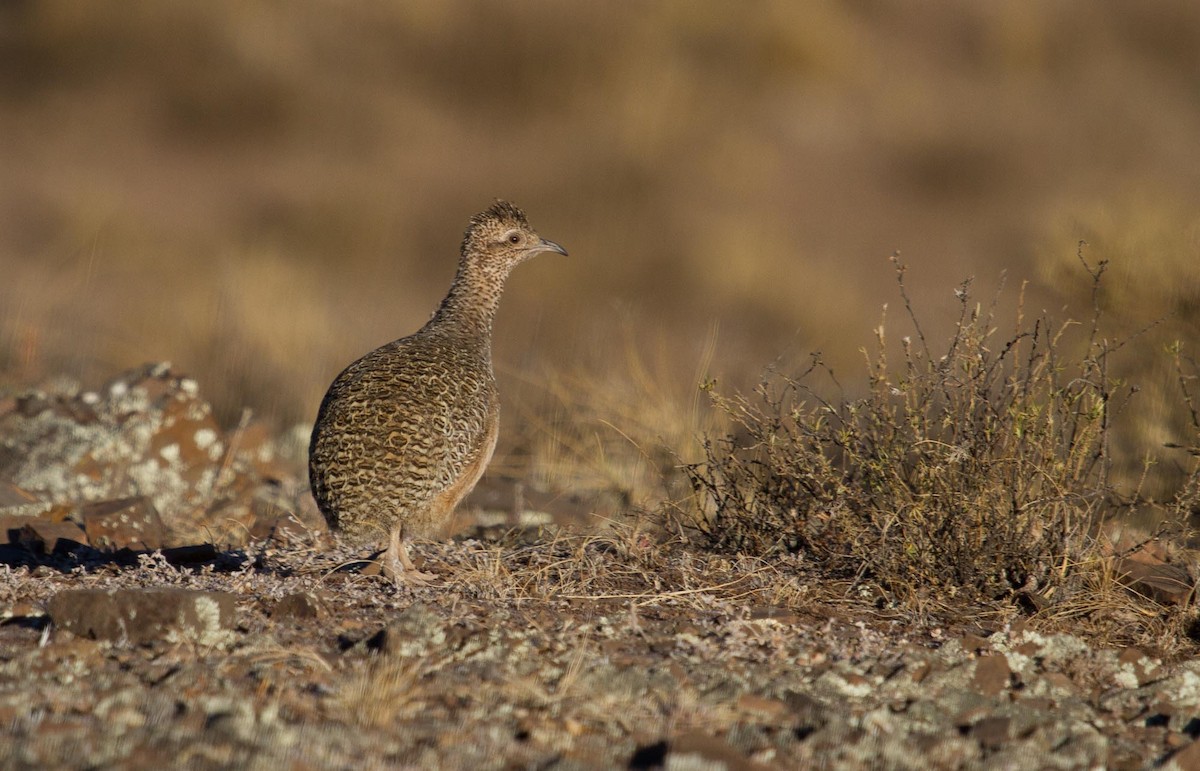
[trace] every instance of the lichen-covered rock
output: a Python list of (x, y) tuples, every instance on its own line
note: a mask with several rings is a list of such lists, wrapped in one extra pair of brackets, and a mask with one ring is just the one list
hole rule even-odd
[(312, 592), (297, 592), (285, 596), (277, 602), (271, 612), (271, 618), (276, 619), (283, 619), (287, 618), (303, 620), (316, 619), (328, 615), (325, 603)]
[(147, 496), (169, 528), (178, 529), (194, 518), (193, 511), (206, 505), (213, 492), (225, 447), (224, 438), (208, 404), (199, 398), (197, 382), (172, 370), (169, 364), (159, 363), (119, 375), (99, 391), (49, 393), (34, 391), (17, 399), (16, 409), (0, 418), (0, 442), (7, 448), (11, 466), (0, 470), (10, 481), (57, 504)]
[(167, 588), (163, 589), (122, 589), (118, 590), (80, 589), (61, 591), (49, 602), (49, 614), (56, 627), (64, 629), (82, 637), (136, 645), (159, 641), (189, 640), (205, 645), (219, 644), (230, 636), (235, 616), (235, 596), (229, 593)]
[(284, 526), (303, 531), (324, 530), (323, 518), (291, 517), (296, 508), (294, 489), (298, 482), (276, 462), (270, 437), (247, 418), (228, 436), (216, 422), (210, 405), (200, 397), (197, 383), (161, 362), (123, 373), (96, 391), (86, 391), (71, 383), (19, 395), (0, 409), (0, 511), (0, 515), (38, 515), (51, 505), (66, 506), (99, 548), (153, 549), (214, 541), (226, 546), (240, 546), (252, 538), (268, 537)]

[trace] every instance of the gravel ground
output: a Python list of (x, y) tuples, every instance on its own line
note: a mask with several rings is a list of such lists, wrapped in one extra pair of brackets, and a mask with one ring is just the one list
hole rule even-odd
[[(691, 554), (677, 547), (614, 537), (545, 535), (531, 544), (467, 541), (423, 545), (418, 554), (444, 580), (433, 586), (398, 591), (329, 546), (264, 544), (257, 552), (225, 553), (210, 563), (176, 566), (160, 555), (144, 555), (133, 566), (60, 555), (35, 566), (10, 547), (0, 577), (0, 720), (10, 740), (0, 743), (0, 765), (11, 768), (614, 768), (1147, 768), (1164, 762), (1191, 769), (1200, 758), (1200, 661), (1164, 662), (1142, 650), (1097, 648), (1075, 635), (1039, 633), (1023, 620), (997, 629), (930, 627), (887, 618), (862, 603), (834, 603), (804, 582), (802, 570)], [(117, 629), (102, 622), (148, 594), (164, 612), (158, 626), (144, 613)], [(228, 601), (230, 612), (198, 621), (179, 609), (201, 597)]]
[[(396, 588), (375, 575), (375, 564), (343, 549), (314, 513), (295, 451), (248, 422), (222, 432), (192, 381), (156, 364), (88, 392), (72, 387), (0, 399), (0, 731), (0, 768), (496, 769), (1105, 768), (1200, 767), (1200, 662), (1182, 656), (1196, 646), (1173, 639), (1147, 649), (1106, 645), (1082, 610), (1077, 628), (1064, 629), (1063, 616), (1027, 616), (1013, 603), (956, 614), (937, 601), (925, 612), (891, 607), (864, 586), (817, 576), (799, 555), (762, 560), (721, 556), (561, 497), (485, 486), (468, 506), (454, 541), (417, 543), (414, 558), (439, 577), (431, 586)], [(514, 500), (545, 502), (546, 511), (507, 511)], [(1162, 610), (1150, 600), (1117, 611), (1152, 615)]]

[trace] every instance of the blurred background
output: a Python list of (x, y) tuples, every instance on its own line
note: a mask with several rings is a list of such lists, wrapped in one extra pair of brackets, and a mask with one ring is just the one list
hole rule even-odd
[[(700, 424), (696, 383), (709, 377), (730, 388), (751, 385), (774, 360), (799, 362), (818, 349), (846, 383), (855, 381), (886, 302), (891, 325), (902, 320), (889, 256), (898, 249), (909, 267), (906, 283), (931, 337), (948, 331), (957, 311), (953, 289), (971, 275), (984, 302), (1007, 274), (1001, 307), (1014, 307), (1021, 281), (1029, 280), (1025, 311), (1086, 318), (1092, 303), (1075, 244), (1086, 238), (1089, 261), (1112, 260), (1103, 301), (1114, 335), (1171, 315), (1170, 326), (1129, 367), (1152, 395), (1172, 389), (1165, 341), (1195, 342), (1200, 296), (1200, 4), (1190, 0), (948, 2), (655, 2), (473, 1), (3, 0), (0, 4), (0, 388), (17, 388), (63, 374), (93, 384), (128, 366), (163, 358), (195, 376), (227, 424), (246, 406), (277, 428), (312, 420), (326, 384), (352, 359), (423, 324), (449, 285), (466, 219), (501, 196), (520, 204), (541, 233), (568, 246), (570, 258), (542, 255), (512, 276), (496, 325), (496, 355), (508, 423), (500, 455), (517, 466), (538, 433), (573, 437), (576, 455), (596, 436), (686, 432)], [(1135, 452), (1171, 437), (1155, 398), (1129, 440)]]

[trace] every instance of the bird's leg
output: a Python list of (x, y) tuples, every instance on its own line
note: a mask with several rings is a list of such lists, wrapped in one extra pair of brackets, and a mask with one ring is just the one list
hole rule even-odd
[(380, 556), (382, 573), (397, 586), (408, 584), (426, 584), (436, 578), (435, 574), (417, 570), (407, 552), (406, 540), (403, 535), (403, 523), (397, 523), (391, 530), (388, 547)]

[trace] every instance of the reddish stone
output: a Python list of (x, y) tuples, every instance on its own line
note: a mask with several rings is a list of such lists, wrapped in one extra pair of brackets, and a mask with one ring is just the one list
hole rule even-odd
[(1185, 605), (1193, 600), (1196, 587), (1196, 582), (1187, 570), (1177, 565), (1166, 563), (1146, 551), (1138, 551), (1118, 561), (1117, 566), (1118, 579), (1130, 589), (1163, 604), (1176, 605)]
[(146, 457), (166, 463), (191, 477), (190, 481), (194, 482), (199, 470), (220, 460), (224, 453), (224, 437), (212, 416), (206, 403), (181, 397), (168, 401), (162, 412), (161, 426), (158, 432), (151, 438)]
[(1118, 662), (1128, 667), (1136, 677), (1139, 687), (1145, 685), (1154, 679), (1150, 672), (1156, 672), (1159, 662), (1148, 655), (1142, 650), (1135, 648), (1126, 648), (1118, 655)]
[(990, 644), (985, 638), (972, 634), (965, 634), (959, 643), (965, 652), (973, 654), (991, 650)]
[(986, 706), (975, 706), (957, 714), (953, 719), (953, 725), (965, 731), (969, 730), (974, 725), (981, 720), (989, 716), (991, 712), (991, 707)]
[(973, 685), (976, 691), (982, 695), (989, 696), (995, 696), (1008, 688), (1011, 676), (1011, 670), (1007, 661), (1003, 655), (997, 654), (993, 655), (983, 655), (977, 661), (973, 681)]
[(994, 750), (1002, 746), (1010, 739), (1011, 731), (1011, 721), (1008, 717), (996, 716), (989, 716), (978, 721), (970, 728), (970, 734), (983, 746), (988, 749)]
[(1079, 689), (1075, 681), (1065, 674), (1061, 672), (1048, 672), (1041, 676), (1044, 682), (1055, 688), (1072, 693), (1076, 693)]
[(235, 456), (240, 467), (244, 467), (261, 479), (281, 481), (290, 478), (290, 471), (277, 457), (270, 429), (264, 422), (253, 420), (239, 427), (229, 436), (230, 452)]
[(1025, 697), (1020, 702), (1023, 708), (1030, 711), (1049, 711), (1055, 708), (1057, 702), (1051, 698), (1045, 697)]
[(4, 515), (0, 515), (0, 544), (16, 544), (20, 542), (20, 532), (24, 525), (31, 521), (30, 517)]
[(38, 498), (33, 494), (7, 481), (0, 481), (0, 509), (6, 509), (12, 506), (24, 506), (29, 504), (38, 502)]
[(1192, 741), (1191, 743), (1171, 756), (1170, 759), (1178, 769), (1186, 771), (1200, 770), (1200, 741)]
[(790, 712), (788, 705), (781, 701), (774, 699), (760, 696), (755, 694), (745, 693), (740, 696), (737, 701), (737, 706), (740, 711), (776, 722), (781, 722)]
[(69, 522), (82, 527), (81, 523), (77, 521), (77, 511), (75, 507), (67, 504), (58, 504), (53, 506), (44, 514), (39, 517), (48, 521), (56, 523)]
[(17, 542), (31, 551), (42, 554), (48, 554), (58, 551), (67, 551), (79, 546), (90, 545), (87, 536), (79, 526), (70, 522), (52, 522), (41, 518), (25, 521), (18, 533)]
[(1041, 644), (1030, 641), (1019, 644), (1012, 649), (1017, 653), (1018, 653), (1028, 657), (1033, 657), (1037, 655), (1041, 652)]
[(919, 684), (925, 679), (927, 678), (932, 671), (932, 665), (929, 661), (925, 661), (915, 668), (911, 674), (911, 678), (914, 683)]
[[(9, 482), (0, 481), (0, 519), (7, 517), (20, 518), (36, 517), (44, 514), (52, 507), (49, 502), (41, 500), (35, 495)], [(2, 534), (0, 534), (0, 542), (2, 542)]]
[(252, 535), (256, 538), (284, 539), (304, 536), (313, 533), (325, 533), (329, 529), (323, 519), (313, 522), (302, 522), (295, 513), (256, 498), (253, 503), (255, 514), (255, 523), (251, 530)]
[(87, 504), (82, 507), (80, 514), (86, 534), (94, 547), (105, 550), (114, 551), (124, 548), (140, 551), (162, 549), (165, 545), (165, 530), (158, 513), (149, 499), (141, 496)]

